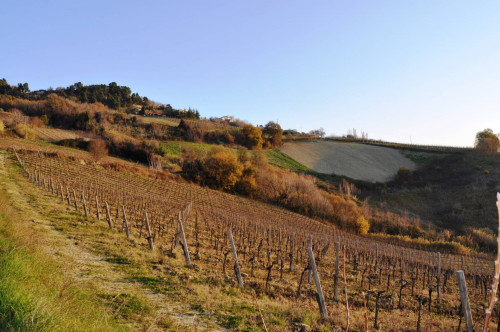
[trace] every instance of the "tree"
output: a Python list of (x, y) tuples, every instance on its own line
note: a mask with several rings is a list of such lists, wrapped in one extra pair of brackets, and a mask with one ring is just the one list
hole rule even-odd
[(313, 135), (318, 137), (323, 138), (326, 134), (323, 128), (321, 126), (320, 128), (315, 130), (311, 130), (309, 133)]
[(30, 91), (28, 83), (24, 83), (24, 84), (19, 83), (18, 86), (18, 90), (22, 93), (29, 93)]
[(94, 160), (97, 161), (108, 155), (108, 150), (106, 146), (106, 143), (101, 139), (95, 139), (89, 143), (88, 150), (91, 154)]
[(260, 149), (262, 146), (263, 142), (262, 133), (260, 129), (249, 124), (248, 124), (243, 127), (242, 131), (243, 139), (243, 145), (244, 145), (250, 149)]
[(91, 119), (90, 115), (88, 111), (81, 113), (76, 117), (75, 123), (74, 125), (76, 129), (84, 130), (86, 131), (90, 130)]
[(263, 133), (270, 142), (272, 146), (280, 146), (284, 143), (282, 141), (283, 131), (280, 125), (277, 123), (271, 121), (266, 124), (266, 125), (263, 130)]
[(475, 149), (480, 152), (487, 154), (493, 154), (497, 153), (500, 146), (500, 142), (499, 135), (494, 134), (492, 129), (486, 129), (476, 134), (475, 145)]

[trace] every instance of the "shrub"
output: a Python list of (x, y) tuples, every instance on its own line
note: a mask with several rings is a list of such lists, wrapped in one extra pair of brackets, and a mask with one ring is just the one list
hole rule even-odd
[(367, 234), (369, 230), (370, 226), (369, 222), (366, 220), (364, 216), (359, 216), (356, 220), (356, 231), (360, 234)]
[(226, 190), (232, 189), (242, 175), (242, 167), (239, 163), (235, 155), (229, 151), (214, 148), (210, 152), (205, 162), (204, 168), (205, 168), (205, 179), (207, 184), (215, 188)]
[(4, 124), (2, 120), (0, 120), (0, 133), (4, 133), (3, 132), (5, 128)]
[(65, 147), (69, 147), (77, 149), (86, 150), (88, 150), (89, 142), (86, 141), (80, 138), (78, 139), (65, 139), (58, 142), (58, 144)]
[(40, 118), (40, 119), (44, 124), (46, 127), (49, 123), (49, 120), (47, 115), (45, 114), (43, 114)]
[(154, 153), (150, 153), (148, 156), (148, 163), (150, 168), (158, 170), (162, 168), (163, 158), (160, 156)]
[(396, 180), (399, 182), (402, 182), (410, 180), (412, 178), (413, 172), (407, 167), (401, 167), (398, 171), (396, 176)]
[(45, 127), (45, 125), (43, 121), (38, 117), (37, 118), (36, 116), (31, 118), (31, 124), (35, 127), (42, 128), (40, 127)]
[(102, 139), (96, 139), (89, 143), (88, 150), (92, 156), (95, 161), (98, 161), (104, 157), (108, 155), (108, 150), (105, 143)]
[(21, 137), (27, 139), (34, 139), (35, 137), (35, 135), (31, 128), (27, 125), (22, 123), (18, 123), (14, 128), (15, 133)]

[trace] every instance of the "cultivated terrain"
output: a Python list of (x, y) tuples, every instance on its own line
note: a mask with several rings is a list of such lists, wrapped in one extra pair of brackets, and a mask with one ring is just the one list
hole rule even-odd
[[(0, 324), (1, 330), (68, 331), (162, 330), (207, 331), (455, 330), (464, 329), (456, 270), (464, 270), (474, 327), (480, 330), (489, 301), (497, 243), (498, 211), (495, 205), (495, 193), (500, 190), (500, 159), (494, 148), (499, 138), (488, 129), (478, 133), (476, 149), (404, 145), (349, 137), (324, 139), (321, 130), (305, 133), (283, 129), (273, 121), (260, 128), (236, 119), (202, 118), (196, 109), (176, 109), (169, 105), (152, 102), (116, 84), (85, 86), (78, 82), (70, 87), (30, 92), (27, 85), (11, 86), (0, 80)], [(490, 328), (497, 328), (499, 315), (495, 310)]]
[(416, 169), (415, 163), (404, 155), (400, 150), (378, 146), (366, 145), (358, 143), (347, 143), (322, 140), (324, 141), (293, 143), (288, 143), (283, 145), (280, 150), (304, 165), (319, 173), (332, 174), (343, 176), (348, 178), (370, 182), (385, 182), (393, 179), (401, 167), (406, 167), (412, 170)]

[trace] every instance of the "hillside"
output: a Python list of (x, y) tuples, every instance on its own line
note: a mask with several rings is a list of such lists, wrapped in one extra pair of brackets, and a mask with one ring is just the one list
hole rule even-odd
[[(351, 313), (350, 324), (352, 329), (361, 329), (364, 323), (363, 297), (367, 299), (370, 323), (374, 323), (375, 297), (380, 296), (376, 326), (411, 329), (415, 327), (420, 298), (414, 290), (427, 288), (427, 280), (414, 271), (435, 272), (437, 261), (434, 252), (399, 247), (365, 237), (356, 236), (279, 208), (192, 185), (163, 180), (146, 178), (121, 171), (103, 169), (99, 164), (91, 165), (86, 152), (16, 139), (2, 140), (2, 147), (11, 150), (2, 161), (0, 179), (5, 189), (4, 196), (21, 214), (23, 223), (42, 238), (47, 253), (45, 259), (58, 259), (68, 281), (96, 294), (96, 305), (105, 307), (103, 321), (108, 321), (109, 329), (138, 330), (142, 329), (200, 331), (223, 330), (264, 331), (262, 320), (271, 331), (338, 329), (346, 325), (345, 312), (346, 301), (334, 289), (346, 285)], [(473, 282), (488, 270), (492, 258), (445, 254), (440, 255), (442, 299), (422, 311), (420, 323), (424, 330), (444, 329), (459, 324), (454, 308), (460, 304), (457, 285), (452, 276), (456, 268), (466, 268), (470, 273), (468, 277), (474, 317), (478, 321), (483, 313), (482, 286)], [(329, 315), (325, 319), (319, 314), (314, 279), (307, 281), (307, 242), (312, 245)], [(233, 269), (234, 260), (227, 234), (232, 230), (240, 267)], [(337, 264), (346, 268), (346, 282), (333, 277)], [(412, 286), (399, 289), (399, 278), (412, 281)], [(244, 288), (240, 289), (235, 273), (240, 269)], [(183, 235), (178, 234), (180, 222), (183, 226)], [(428, 287), (437, 287), (433, 278)], [(18, 146), (18, 156), (10, 149)], [(341, 260), (335, 259), (340, 250)]]
[(290, 143), (284, 144), (280, 149), (281, 151), (302, 164), (319, 173), (333, 174), (359, 180), (370, 182), (385, 182), (393, 179), (396, 174), (401, 167), (406, 167), (412, 170), (416, 168), (415, 163), (404, 155), (399, 150), (377, 146), (372, 146), (356, 143), (344, 143), (329, 141), (316, 141), (314, 142)]
[[(5, 262), (0, 281), (9, 280), (0, 297), (0, 325), (15, 330), (84, 330), (90, 319), (94, 330), (230, 330), (251, 331), (334, 330), (350, 324), (352, 329), (363, 329), (365, 299), (370, 313), (376, 327), (414, 329), (417, 319), (424, 330), (444, 329), (457, 323), (456, 307), (460, 304), (454, 273), (457, 269), (466, 269), (475, 320), (483, 315), (485, 290), (491, 276), (492, 231), (487, 229), (495, 217), (495, 209), (482, 209), (493, 200), (486, 193), (498, 187), (498, 159), (455, 150), (437, 154), (419, 147), (418, 151), (355, 143), (325, 141), (282, 144), (283, 130), (273, 121), (262, 127), (219, 119), (186, 119), (182, 110), (167, 114), (177, 118), (137, 115), (132, 109), (138, 94), (119, 102), (119, 94), (128, 94), (126, 87), (100, 85), (37, 93), (3, 84), (8, 93), (0, 95), (0, 148), (3, 155), (0, 174), (0, 262)], [(43, 301), (53, 303), (56, 296), (65, 300), (63, 307), (51, 306), (39, 313), (38, 308)], [(32, 270), (30, 266), (37, 260), (53, 269), (54, 283), (43, 268)], [(443, 290), (441, 301), (435, 302), (432, 292), (439, 288)], [(26, 249), (18, 256), (9, 255), (15, 245)], [(428, 301), (428, 310), (417, 315), (421, 301)], [(323, 292), (325, 308), (318, 312), (318, 297)], [(395, 181), (391, 180), (401, 167), (409, 168)], [(352, 312), (348, 324), (344, 315), (348, 303)], [(157, 107), (141, 97), (141, 106)], [(345, 297), (337, 292), (341, 284), (347, 290)], [(339, 268), (345, 268), (344, 282), (340, 281)], [(12, 280), (28, 280), (32, 288)], [(474, 216), (481, 216), (485, 221), (474, 224)], [(464, 187), (474, 196), (460, 194)], [(287, 135), (287, 139), (312, 139)], [(165, 112), (165, 104), (154, 111)], [(428, 298), (417, 290), (428, 290)], [(447, 219), (441, 218), (444, 205)]]
[[(401, 215), (408, 215), (414, 217), (418, 226), (423, 228), (426, 223), (430, 223), (448, 235), (457, 239), (462, 243), (471, 247), (492, 252), (496, 250), (496, 207), (491, 202), (500, 190), (500, 157), (496, 155), (486, 155), (469, 151), (467, 152), (454, 153), (432, 159), (426, 164), (408, 176), (384, 185), (369, 185), (357, 184), (361, 188), (360, 197), (367, 200), (372, 204), (382, 210), (395, 212)], [(382, 218), (373, 229), (385, 233), (391, 233), (390, 228), (397, 229), (395, 222)]]

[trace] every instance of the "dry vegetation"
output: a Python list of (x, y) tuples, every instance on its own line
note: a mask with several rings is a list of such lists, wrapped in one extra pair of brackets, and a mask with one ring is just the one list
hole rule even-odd
[[(61, 207), (68, 199), (66, 184), (70, 189), (69, 208), (75, 209), (75, 197), (79, 213), (83, 215), (81, 193), (85, 195), (89, 217), (75, 224), (66, 219), (58, 222), (63, 232), (76, 235), (79, 242), (95, 241), (95, 227), (102, 228), (96, 220), (95, 199), (97, 194), (103, 226), (107, 218), (104, 202), (110, 205), (110, 221), (114, 231), (101, 232), (98, 238), (104, 243), (99, 246), (119, 268), (130, 273), (130, 278), (156, 293), (169, 296), (172, 300), (190, 302), (193, 310), (211, 315), (225, 328), (254, 329), (263, 328), (251, 296), (255, 289), (266, 323), (270, 329), (287, 331), (302, 324), (329, 330), (336, 326), (345, 327), (345, 297), (339, 295), (335, 302), (335, 242), (346, 248), (346, 272), (351, 328), (363, 329), (363, 292), (368, 294), (369, 324), (374, 325), (375, 302), (379, 302), (378, 323), (385, 329), (412, 329), (416, 327), (419, 300), (424, 301), (421, 322), (422, 330), (447, 329), (458, 325), (459, 296), (454, 274), (456, 268), (463, 268), (467, 271), (471, 304), (477, 322), (482, 315), (486, 302), (491, 262), (472, 257), (441, 255), (442, 273), (438, 275), (444, 292), (441, 300), (435, 301), (437, 279), (435, 254), (423, 251), (398, 248), (351, 235), (290, 212), (199, 187), (133, 177), (122, 172), (105, 171), (33, 153), (24, 153), (21, 157), (31, 180), (47, 193), (59, 196)], [(314, 299), (315, 287), (307, 282), (307, 260), (305, 250), (309, 242), (309, 234), (313, 235), (312, 243), (327, 301), (330, 318), (322, 320), (317, 313), (317, 305)], [(232, 270), (233, 263), (227, 240), (227, 229), (233, 230), (245, 286), (243, 291), (238, 290)], [(192, 256), (194, 267), (185, 267), (183, 243), (178, 241), (178, 211), (186, 232), (187, 246)], [(145, 262), (139, 253), (148, 252), (144, 214), (148, 213), (156, 259)], [(132, 240), (126, 240), (120, 208), (124, 204)], [(337, 285), (339, 290), (345, 285), (340, 278)], [(300, 294), (297, 299), (297, 291), (303, 277)]]

